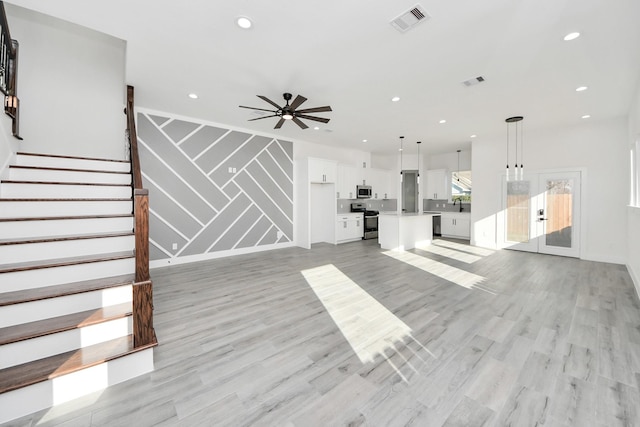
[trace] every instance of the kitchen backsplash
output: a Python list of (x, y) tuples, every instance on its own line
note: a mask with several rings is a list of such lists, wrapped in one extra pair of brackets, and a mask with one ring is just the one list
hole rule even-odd
[(387, 199), (383, 200), (369, 199), (337, 199), (337, 214), (348, 213), (350, 212), (351, 203), (366, 203), (366, 207), (371, 210), (386, 211), (396, 211), (397, 207), (397, 199)]
[(423, 199), (423, 210), (426, 211), (454, 212), (460, 212), (460, 206), (462, 206), (462, 212), (471, 212), (471, 203), (458, 203), (454, 204), (445, 199), (437, 200), (427, 199)]

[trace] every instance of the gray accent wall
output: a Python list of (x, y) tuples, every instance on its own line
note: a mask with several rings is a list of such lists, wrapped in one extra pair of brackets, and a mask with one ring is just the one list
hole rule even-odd
[(153, 114), (137, 113), (137, 127), (140, 157), (145, 188), (150, 189), (150, 256), (152, 261), (210, 254), (223, 251), (244, 250), (293, 242), (293, 148), (291, 142), (232, 130), (203, 123)]

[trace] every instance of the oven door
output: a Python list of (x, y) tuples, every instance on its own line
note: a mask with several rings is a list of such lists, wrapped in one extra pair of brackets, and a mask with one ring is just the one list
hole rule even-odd
[(378, 237), (378, 215), (372, 216), (364, 216), (364, 239), (372, 239)]

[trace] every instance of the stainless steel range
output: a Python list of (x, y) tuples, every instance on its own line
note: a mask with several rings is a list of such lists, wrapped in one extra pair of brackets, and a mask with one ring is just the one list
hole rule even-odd
[(376, 239), (378, 236), (378, 217), (379, 211), (375, 210), (368, 210), (365, 203), (351, 203), (351, 212), (362, 212), (364, 215), (364, 232), (363, 239)]

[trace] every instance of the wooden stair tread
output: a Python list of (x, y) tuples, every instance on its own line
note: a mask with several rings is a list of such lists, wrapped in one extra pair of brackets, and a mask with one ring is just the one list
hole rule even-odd
[(115, 276), (63, 284), (9, 292), (0, 293), (0, 306), (16, 304), (47, 299), (62, 296), (72, 295), (86, 292), (133, 284), (135, 280), (135, 274), (126, 274), (128, 275)]
[(7, 392), (48, 380), (86, 368), (156, 346), (157, 342), (134, 348), (132, 335), (123, 337), (75, 350), (0, 370), (0, 393)]
[(130, 175), (130, 172), (126, 171), (115, 171), (107, 170), (91, 169), (69, 168), (52, 167), (38, 166), (14, 165), (10, 165), (9, 168), (12, 169), (22, 169), (37, 170), (60, 171), (70, 172), (97, 173), (104, 173), (119, 174)]
[(0, 274), (4, 273), (30, 270), (55, 267), (89, 263), (129, 258), (133, 258), (134, 256), (133, 251), (125, 251), (123, 252), (109, 253), (105, 254), (80, 256), (46, 260), (34, 261), (10, 264), (0, 265)]
[(7, 218), (0, 218), (0, 222), (9, 222), (32, 221), (62, 220), (72, 220), (95, 219), (100, 219), (123, 218), (128, 217), (133, 218), (133, 214), (112, 214), (110, 215), (96, 215), (74, 216), (61, 216), (39, 217), (29, 217)]
[(87, 186), (101, 186), (124, 187), (131, 187), (130, 183), (126, 184), (110, 183), (96, 183), (74, 182), (68, 182), (46, 181), (34, 181), (12, 180), (3, 180), (2, 183), (5, 184), (24, 184), (47, 185), (64, 185)]
[(47, 319), (1, 328), (0, 329), (0, 345), (3, 345), (61, 332), (96, 324), (129, 316), (132, 314), (131, 307), (131, 303), (122, 303), (116, 305), (84, 311)]
[(122, 163), (130, 163), (130, 160), (125, 160), (102, 158), (87, 157), (75, 156), (59, 155), (39, 153), (18, 152), (15, 154), (19, 155), (30, 156), (44, 157), (61, 158), (70, 159), (87, 160), (104, 161)]
[(123, 231), (119, 232), (109, 232), (85, 234), (65, 235), (36, 238), (32, 237), (28, 238), (4, 239), (0, 239), (0, 246), (5, 246), (19, 244), (44, 243), (77, 240), (81, 240), (105, 238), (113, 237), (132, 236), (134, 235), (133, 231)]

